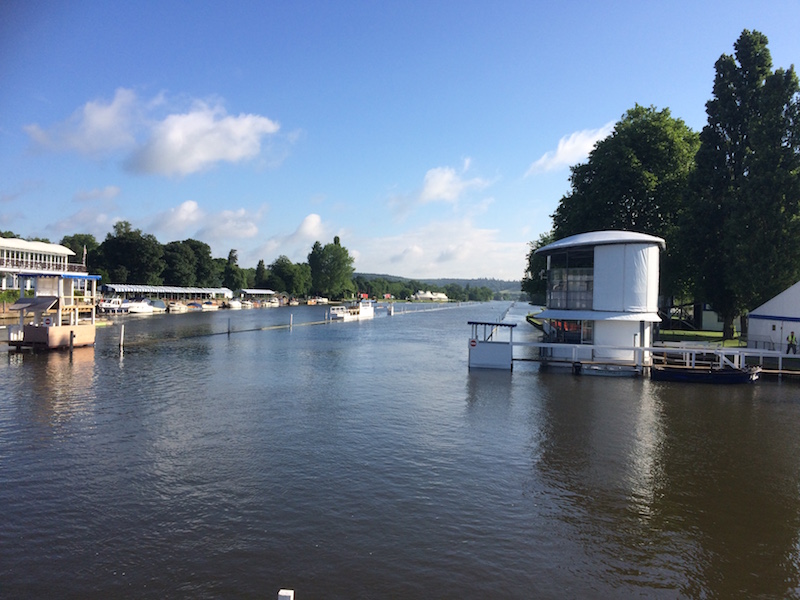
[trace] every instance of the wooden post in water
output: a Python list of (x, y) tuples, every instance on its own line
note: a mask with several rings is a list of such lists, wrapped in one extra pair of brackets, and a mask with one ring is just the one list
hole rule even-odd
[(120, 328), (120, 332), (119, 347), (121, 351), (123, 349), (124, 341), (124, 333), (125, 327), (124, 323), (123, 323)]
[(294, 314), (290, 313), (290, 319), (289, 328), (291, 331), (293, 324), (293, 315)]
[(74, 330), (70, 330), (69, 350), (71, 356), (74, 348), (74, 342), (75, 334)]
[(232, 319), (228, 318), (228, 326), (227, 333), (228, 337), (230, 336), (231, 332), (231, 320)]

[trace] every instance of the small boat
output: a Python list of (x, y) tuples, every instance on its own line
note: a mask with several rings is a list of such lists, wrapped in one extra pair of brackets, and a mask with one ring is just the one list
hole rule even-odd
[(187, 304), (187, 310), (191, 312), (195, 312), (204, 310), (203, 309), (203, 305), (201, 303), (197, 302), (191, 302)]
[(364, 300), (348, 305), (343, 305), (333, 306), (330, 311), (330, 316), (331, 320), (349, 321), (371, 319), (374, 317), (374, 306), (372, 302), (368, 300)]
[(128, 307), (124, 300), (120, 297), (115, 296), (101, 301), (97, 306), (99, 312), (104, 313), (119, 314), (128, 312)]
[(201, 306), (203, 311), (207, 311), (218, 310), (219, 306), (216, 304), (210, 301), (204, 301)]
[(230, 299), (224, 306), (228, 308), (229, 309), (235, 310), (239, 310), (243, 308), (242, 302), (237, 299)]
[(184, 304), (176, 301), (171, 301), (168, 306), (168, 312), (173, 313), (179, 313), (186, 312), (190, 309)]
[(659, 381), (724, 384), (750, 383), (759, 379), (761, 367), (736, 368), (702, 367), (693, 367), (661, 365), (651, 367), (650, 374), (652, 380)]
[(254, 307), (254, 303), (252, 301), (248, 300), (241, 300), (241, 305), (243, 309), (250, 309)]

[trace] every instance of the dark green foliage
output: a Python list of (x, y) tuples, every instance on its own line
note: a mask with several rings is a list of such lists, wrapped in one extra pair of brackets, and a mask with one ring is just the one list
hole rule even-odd
[(97, 258), (97, 269), (106, 272), (110, 279), (109, 283), (122, 283), (160, 285), (163, 281), (161, 275), (165, 266), (163, 258), (164, 251), (162, 246), (152, 234), (142, 234), (141, 230), (131, 228), (130, 222), (122, 221), (115, 224), (114, 229), (114, 235), (109, 233), (103, 243), (98, 247)]
[(164, 283), (168, 285), (188, 287), (196, 286), (197, 282), (197, 259), (191, 245), (178, 241), (169, 243), (164, 246), (164, 251), (165, 269), (163, 275)]
[(231, 249), (222, 274), (222, 286), (234, 291), (248, 287), (246, 275), (238, 264), (238, 255), (237, 250)]
[(725, 337), (733, 336), (733, 319), (749, 309), (754, 308), (795, 282), (800, 276), (800, 115), (798, 107), (798, 78), (793, 68), (773, 71), (766, 35), (745, 30), (735, 44), (735, 56), (722, 55), (715, 65), (716, 72), (712, 98), (706, 105), (708, 121), (701, 134), (701, 145), (691, 187), (691, 211), (687, 212), (685, 243), (696, 268), (696, 295), (710, 303), (723, 316)]
[(530, 301), (535, 304), (544, 305), (547, 286), (547, 280), (544, 276), (547, 266), (546, 257), (534, 254), (536, 250), (549, 244), (554, 241), (554, 237), (553, 232), (548, 232), (540, 235), (539, 240), (530, 243), (530, 249), (527, 260), (528, 267), (521, 283), (521, 290), (527, 294)]
[(337, 235), (332, 243), (327, 244), (323, 247), (317, 240), (308, 256), (311, 279), (311, 293), (321, 295), (334, 299), (340, 299), (352, 296), (355, 290), (352, 279), (353, 275), (353, 259), (345, 247), (341, 245)]

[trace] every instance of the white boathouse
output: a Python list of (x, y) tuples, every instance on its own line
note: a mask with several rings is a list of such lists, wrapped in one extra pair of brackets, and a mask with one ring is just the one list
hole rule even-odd
[[(13, 346), (48, 349), (77, 346), (93, 345), (95, 341), (95, 308), (99, 276), (89, 275), (85, 263), (71, 263), (68, 259), (76, 253), (62, 245), (16, 239), (0, 238), (0, 271), (4, 276), (4, 282), (10, 278), (20, 291), (20, 298), (8, 309), (19, 312), (19, 325), (10, 327), (8, 343)], [(31, 288), (33, 296), (26, 296), (26, 290)]]
[(545, 343), (543, 362), (580, 364), (584, 362), (641, 364), (649, 359), (643, 349), (652, 346), (653, 326), (659, 322), (658, 305), (660, 251), (665, 249), (665, 240), (651, 235), (626, 231), (597, 231), (570, 236), (535, 250), (547, 258), (547, 289), (545, 310), (536, 316), (544, 321)]

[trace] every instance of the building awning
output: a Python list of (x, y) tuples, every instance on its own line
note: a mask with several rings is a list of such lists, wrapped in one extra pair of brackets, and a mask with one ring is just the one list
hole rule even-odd
[(626, 321), (661, 322), (660, 316), (656, 313), (639, 313), (600, 311), (582, 310), (568, 310), (547, 309), (535, 315), (536, 319), (560, 320), (581, 321)]
[(40, 296), (36, 297), (27, 297), (18, 299), (14, 304), (9, 307), (9, 310), (40, 311), (46, 311), (53, 307), (58, 301), (58, 297), (48, 296)]

